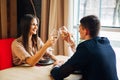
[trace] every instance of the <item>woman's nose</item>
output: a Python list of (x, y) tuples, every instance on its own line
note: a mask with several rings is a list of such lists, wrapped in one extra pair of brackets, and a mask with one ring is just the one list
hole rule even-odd
[(35, 28), (38, 29), (38, 25), (35, 25)]

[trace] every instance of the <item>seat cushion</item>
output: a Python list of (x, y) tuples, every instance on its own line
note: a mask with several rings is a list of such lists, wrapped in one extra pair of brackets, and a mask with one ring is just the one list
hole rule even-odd
[(14, 39), (15, 38), (9, 38), (7, 39), (0, 39), (0, 47), (1, 45), (0, 50), (0, 70), (12, 67), (12, 57), (11, 44)]

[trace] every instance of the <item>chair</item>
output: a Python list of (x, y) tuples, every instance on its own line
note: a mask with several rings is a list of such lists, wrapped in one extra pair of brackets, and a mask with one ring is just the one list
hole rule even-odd
[(12, 63), (12, 57), (11, 44), (14, 39), (15, 38), (9, 38), (5, 39), (0, 39), (0, 47), (1, 45), (0, 50), (0, 70), (6, 69), (12, 67), (13, 66)]

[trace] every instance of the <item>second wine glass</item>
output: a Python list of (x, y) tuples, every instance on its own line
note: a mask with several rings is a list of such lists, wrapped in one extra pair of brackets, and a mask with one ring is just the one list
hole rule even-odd
[(50, 37), (53, 37), (53, 39), (58, 39), (60, 35), (59, 31), (55, 29), (50, 33)]

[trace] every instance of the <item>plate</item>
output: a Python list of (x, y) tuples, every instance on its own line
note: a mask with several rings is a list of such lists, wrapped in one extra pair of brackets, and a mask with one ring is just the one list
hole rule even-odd
[(44, 66), (53, 64), (54, 62), (54, 60), (50, 59), (50, 60), (46, 62), (42, 62), (40, 61), (36, 64), (39, 65)]

